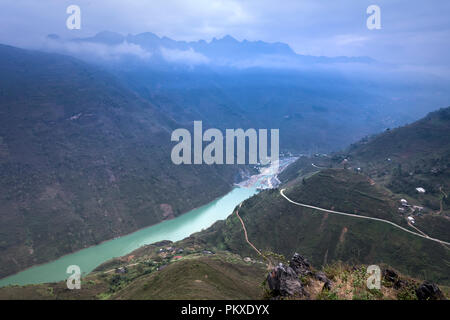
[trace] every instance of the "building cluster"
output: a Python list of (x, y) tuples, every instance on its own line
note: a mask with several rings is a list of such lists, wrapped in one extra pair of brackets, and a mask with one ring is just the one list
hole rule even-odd
[(160, 255), (162, 254), (164, 255), (171, 254), (173, 255), (177, 253), (180, 254), (184, 252), (185, 251), (181, 248), (179, 248), (171, 247), (170, 246), (165, 248), (160, 248), (158, 251)]
[(415, 222), (414, 216), (419, 216), (423, 213), (424, 209), (424, 207), (416, 205), (410, 205), (406, 199), (401, 199), (400, 201), (401, 207), (398, 208), (398, 211), (403, 214), (408, 214), (407, 219), (411, 224), (414, 224)]

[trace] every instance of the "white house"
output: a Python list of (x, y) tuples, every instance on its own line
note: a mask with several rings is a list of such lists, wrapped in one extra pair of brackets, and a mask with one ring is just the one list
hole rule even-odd
[(416, 190), (416, 191), (420, 193), (424, 193), (427, 191), (425, 189), (421, 187), (417, 187)]
[(406, 218), (408, 219), (410, 223), (414, 224), (415, 222), (414, 218), (410, 216)]
[(407, 206), (408, 204), (407, 200), (405, 199), (401, 199), (400, 201), (402, 205), (403, 206)]

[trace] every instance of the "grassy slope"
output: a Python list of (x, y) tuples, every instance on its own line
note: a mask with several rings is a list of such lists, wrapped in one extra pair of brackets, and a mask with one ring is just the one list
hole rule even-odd
[[(278, 190), (269, 190), (261, 193), (246, 201), (240, 210), (240, 215), (245, 222), (250, 240), (260, 249), (281, 253), (287, 257), (291, 256), (294, 252), (300, 252), (306, 256), (317, 266), (324, 265), (333, 261), (340, 260), (353, 264), (374, 264), (385, 263), (408, 275), (436, 281), (445, 284), (450, 283), (448, 262), (450, 257), (449, 251), (441, 245), (409, 234), (382, 223), (322, 213), (293, 205), (281, 197)], [(309, 178), (304, 185), (299, 182), (285, 193), (295, 201), (306, 203), (325, 208), (384, 218), (402, 225), (402, 220), (396, 215), (394, 203), (389, 192), (381, 187), (371, 186), (365, 177), (347, 170), (334, 169), (316, 174)], [(221, 249), (225, 249), (245, 255), (255, 255), (246, 243), (237, 217), (233, 215), (226, 220), (218, 222), (209, 229), (194, 236)]]
[(265, 270), (264, 266), (257, 264), (247, 264), (236, 259), (229, 261), (224, 256), (213, 256), (181, 261), (170, 265), (161, 271), (141, 278), (133, 282), (112, 297), (114, 299), (220, 299), (261, 299), (263, 291), (260, 285), (265, 275)]
[[(403, 281), (403, 286), (397, 288), (393, 282), (387, 280), (386, 278), (382, 277), (380, 285), (380, 289), (367, 289), (367, 280), (369, 276), (367, 273), (367, 265), (357, 265), (352, 266), (337, 262), (322, 267), (322, 270), (334, 284), (331, 290), (316, 290), (324, 285), (314, 279), (306, 278), (306, 289), (310, 294), (312, 299), (325, 300), (417, 300), (415, 290), (423, 281), (409, 277), (397, 272), (399, 280)], [(439, 286), (445, 297), (449, 297), (449, 287), (445, 286)], [(380, 265), (381, 269), (389, 268), (392, 270), (389, 266)]]
[[(430, 114), (418, 121), (406, 126), (386, 132), (355, 144), (342, 154), (350, 159), (349, 165), (362, 167), (364, 172), (371, 177), (378, 183), (384, 185), (400, 197), (408, 199), (411, 204), (425, 207), (425, 215), (416, 218), (416, 226), (429, 235), (443, 240), (450, 241), (450, 189), (450, 108), (444, 108)], [(416, 193), (415, 187), (423, 187), (427, 190), (425, 194)]]
[[(412, 124), (386, 132), (355, 144), (342, 154), (350, 158), (350, 165), (362, 167), (365, 172), (376, 180), (384, 184), (395, 193), (403, 194), (417, 200), (434, 212), (439, 210), (439, 203), (442, 196), (441, 188), (448, 194), (450, 187), (450, 108), (445, 108), (429, 114), (424, 118)], [(415, 187), (424, 187), (427, 191), (425, 195), (421, 195), (416, 192)], [(444, 203), (444, 211), (448, 211), (450, 203), (448, 199)]]
[[(428, 235), (444, 240), (450, 241), (450, 186), (450, 107), (431, 113), (417, 122), (364, 139), (354, 144), (346, 150), (329, 156), (302, 157), (281, 174), (280, 178), (289, 185), (320, 170), (310, 165), (313, 163), (321, 167), (343, 167), (342, 160), (349, 159), (347, 167), (352, 169), (361, 168), (362, 173), (369, 177), (377, 183), (389, 189), (398, 199), (405, 198), (412, 205), (417, 205), (425, 208), (422, 216), (415, 216), (417, 226)], [(416, 187), (423, 187), (427, 190), (425, 194), (420, 194), (416, 191)]]

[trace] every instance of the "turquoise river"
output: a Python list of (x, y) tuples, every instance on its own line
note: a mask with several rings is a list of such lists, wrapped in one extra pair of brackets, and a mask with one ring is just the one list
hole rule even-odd
[(65, 279), (69, 276), (66, 272), (68, 266), (73, 265), (77, 265), (81, 268), (82, 274), (88, 274), (98, 266), (114, 257), (123, 256), (144, 245), (163, 240), (177, 241), (187, 237), (192, 234), (208, 227), (218, 220), (224, 219), (230, 215), (235, 207), (241, 202), (247, 199), (258, 192), (256, 188), (249, 188), (235, 187), (226, 195), (206, 205), (188, 212), (171, 220), (164, 221), (158, 224), (148, 227), (127, 235), (104, 242), (98, 245), (92, 246), (64, 256), (51, 262), (32, 267), (16, 274), (0, 280), (0, 287), (13, 284), (17, 284), (22, 285), (61, 281)]

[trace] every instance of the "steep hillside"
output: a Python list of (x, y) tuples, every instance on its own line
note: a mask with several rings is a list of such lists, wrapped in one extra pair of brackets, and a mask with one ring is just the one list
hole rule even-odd
[[(429, 213), (450, 214), (450, 200), (448, 196), (450, 189), (450, 107), (431, 113), (423, 119), (407, 126), (387, 131), (380, 135), (370, 138), (351, 147), (346, 153), (351, 165), (359, 166), (376, 181), (382, 183), (394, 192), (414, 199), (422, 206), (426, 207)], [(422, 195), (416, 191), (418, 187), (424, 188), (426, 192)]]
[(439, 155), (443, 158), (450, 150), (450, 106), (431, 113), (418, 121), (408, 125), (399, 128), (386, 130), (384, 133), (365, 139), (351, 146), (348, 150), (348, 154), (357, 160), (363, 161), (367, 163), (385, 161), (388, 157), (393, 161), (401, 161), (405, 163), (418, 161), (421, 158), (431, 158)]
[[(309, 257), (314, 265), (319, 266), (339, 260), (353, 264), (388, 264), (408, 275), (429, 279), (442, 283), (450, 283), (448, 262), (450, 257), (450, 252), (445, 246), (410, 234), (385, 223), (337, 215), (297, 206), (289, 202), (279, 194), (279, 190), (269, 190), (261, 193), (244, 202), (238, 213), (245, 223), (249, 239), (259, 250), (279, 253), (289, 257), (295, 252), (300, 252)], [(406, 220), (397, 212), (397, 202), (389, 190), (371, 183), (364, 175), (341, 169), (329, 169), (313, 175), (309, 178), (299, 181), (285, 191), (286, 195), (294, 201), (333, 210), (386, 219), (407, 228)], [(236, 215), (232, 215), (227, 220), (218, 222), (206, 231), (193, 235), (211, 246), (245, 255), (257, 256), (256, 252), (246, 243), (241, 224)]]
[[(329, 155), (322, 155), (318, 154), (312, 157), (302, 157), (288, 168), (281, 174), (280, 179), (289, 185), (295, 181), (299, 181), (315, 172), (328, 168), (345, 168), (365, 175), (372, 183), (386, 187), (397, 198), (397, 207), (401, 207), (400, 199), (405, 199), (409, 204), (397, 211), (402, 212), (405, 220), (409, 214), (415, 219), (415, 225), (428, 235), (447, 241), (450, 241), (450, 112), (450, 108), (445, 108), (431, 113), (421, 120), (403, 127), (387, 130), (383, 133), (368, 137), (354, 144), (347, 150)], [(422, 188), (424, 192), (418, 192), (416, 188)]]
[(234, 180), (235, 169), (230, 166), (219, 168), (211, 166), (174, 166), (170, 159), (170, 132), (179, 126), (151, 104), (123, 87), (115, 78), (99, 69), (69, 57), (23, 50), (7, 46), (0, 47), (0, 278), (31, 265), (44, 262), (81, 248), (118, 236), (178, 215), (203, 204), (227, 192)]

